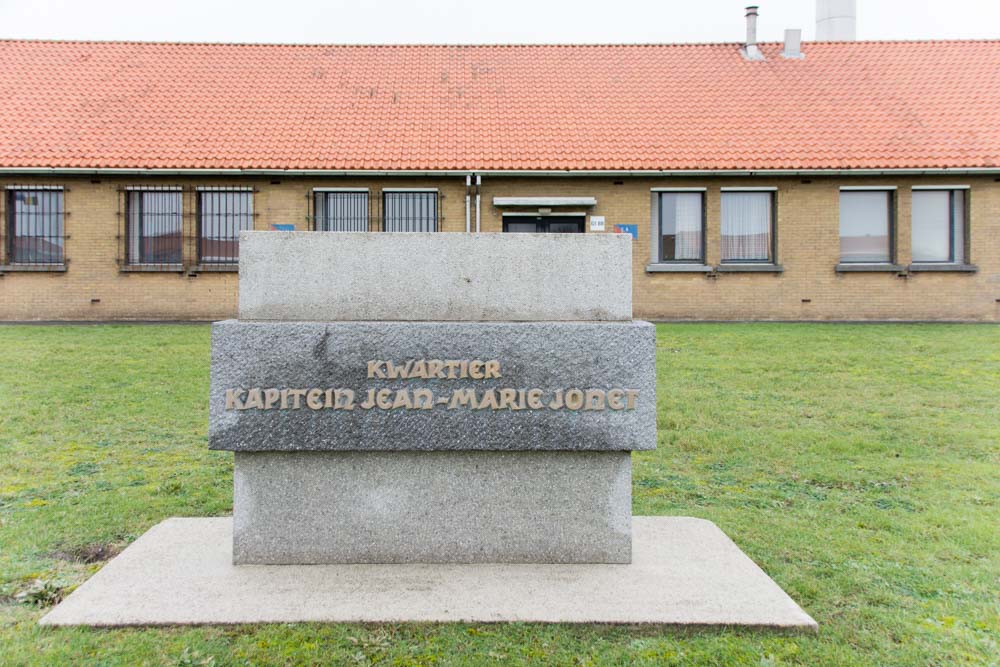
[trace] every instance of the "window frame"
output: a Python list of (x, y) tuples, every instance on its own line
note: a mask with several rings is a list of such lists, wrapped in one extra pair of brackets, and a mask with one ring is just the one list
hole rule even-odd
[[(380, 193), (381, 207), (381, 231), (385, 233), (436, 233), (440, 232), (442, 219), (440, 202), (441, 198), (438, 188), (383, 188)], [(434, 209), (433, 229), (429, 231), (399, 231), (387, 229), (388, 219), (387, 195), (415, 194), (433, 195)]]
[[(724, 187), (720, 189), (719, 212), (719, 256), (720, 266), (734, 266), (745, 265), (757, 267), (778, 267), (777, 210), (777, 201), (778, 187)], [(722, 226), (723, 222), (722, 211), (722, 205), (726, 194), (740, 194), (743, 193), (753, 193), (766, 194), (770, 196), (770, 230), (769, 259), (723, 259), (722, 254), (723, 239)]]
[[(312, 210), (312, 230), (339, 233), (362, 233), (371, 231), (372, 209), (371, 193), (369, 189), (360, 187), (355, 188), (347, 187), (318, 187), (312, 189), (312, 195), (310, 203)], [(328, 216), (328, 202), (324, 200), (324, 220), (321, 221), (318, 211), (317, 201), (321, 197), (326, 198), (331, 195), (338, 194), (353, 195), (364, 195), (364, 229), (343, 231), (339, 230), (321, 228), (321, 224)]]
[[(967, 185), (934, 185), (930, 186), (912, 186), (910, 207), (911, 211), (910, 227), (911, 243), (911, 263), (915, 266), (963, 266), (971, 264), (970, 223), (970, 196), (971, 188)], [(914, 214), (914, 195), (919, 192), (947, 192), (949, 196), (948, 203), (948, 230), (949, 260), (918, 260), (914, 258), (912, 253)], [(955, 250), (954, 235), (956, 222), (955, 217), (955, 197), (957, 192), (963, 192), (963, 220), (962, 251), (963, 259), (959, 261), (955, 259)]]
[[(135, 271), (182, 270), (185, 264), (185, 188), (177, 186), (139, 185), (141, 186), (125, 186), (124, 191), (124, 260), (123, 267), (129, 271)], [(137, 220), (137, 225), (140, 232), (138, 243), (138, 257), (133, 262), (132, 251), (133, 232), (132, 227), (132, 203), (133, 195), (143, 195), (148, 193), (175, 194), (179, 197), (180, 205), (178, 212), (178, 232), (179, 254), (177, 262), (154, 262), (142, 261), (142, 231), (144, 197), (139, 196), (140, 208)]]
[[(3, 187), (0, 208), (2, 215), (0, 222), (0, 263), (7, 270), (62, 271), (67, 264), (66, 251), (66, 241), (69, 237), (66, 233), (66, 219), (68, 215), (65, 198), (68, 188), (58, 185), (36, 184), (11, 184)], [(58, 193), (58, 208), (55, 212), (59, 233), (55, 236), (43, 234), (43, 238), (58, 238), (60, 251), (58, 261), (21, 261), (16, 258), (15, 248), (16, 240), (22, 236), (16, 234), (17, 220), (17, 208), (14, 200), (19, 192)]]
[(842, 245), (842, 233), (840, 227), (840, 220), (842, 197), (845, 192), (884, 192), (888, 200), (887, 217), (888, 255), (886, 260), (845, 260), (841, 249), (838, 255), (838, 267), (863, 267), (867, 266), (886, 267), (893, 269), (897, 268), (898, 211), (897, 186), (880, 185), (876, 186), (841, 186), (838, 190), (838, 245)]
[[(255, 201), (256, 188), (252, 186), (198, 186), (195, 191), (195, 198), (196, 256), (198, 265), (212, 267), (237, 267), (239, 262), (239, 234), (243, 229), (238, 226), (235, 230), (235, 241), (238, 255), (233, 259), (206, 259), (204, 252), (204, 215), (203, 196), (217, 194), (240, 194), (249, 196), (249, 209), (248, 214), (250, 226), (247, 231), (255, 229), (256, 212)], [(183, 195), (182, 197), (181, 217), (183, 231)], [(233, 214), (233, 219), (239, 219), (243, 214)], [(183, 261), (183, 236), (182, 238), (182, 263)]]
[[(705, 264), (707, 256), (707, 204), (706, 189), (690, 188), (688, 189), (659, 189), (653, 190), (657, 203), (657, 224), (656, 264), (669, 265), (694, 265), (701, 266)], [(700, 205), (699, 209), (701, 217), (700, 234), (701, 232), (700, 255), (698, 259), (667, 259), (663, 257), (663, 203), (664, 195), (676, 195), (679, 194), (697, 194), (700, 198)]]

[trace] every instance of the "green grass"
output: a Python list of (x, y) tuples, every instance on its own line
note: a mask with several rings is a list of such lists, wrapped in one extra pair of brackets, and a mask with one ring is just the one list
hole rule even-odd
[[(92, 664), (96, 665), (261, 664), (512, 664), (1000, 665), (1000, 327), (968, 325), (677, 324), (658, 327), (659, 449), (634, 456), (634, 509), (637, 514), (691, 515), (714, 520), (822, 626), (818, 635), (783, 635), (749, 631), (679, 632), (654, 628), (529, 625), (287, 625), (124, 630), (42, 629), (35, 624), (52, 600), (87, 579), (111, 553), (168, 516), (214, 516), (231, 511), (231, 455), (206, 451), (209, 332), (207, 326), (0, 326), (0, 664)], [(15, 597), (32, 589), (36, 605)]]

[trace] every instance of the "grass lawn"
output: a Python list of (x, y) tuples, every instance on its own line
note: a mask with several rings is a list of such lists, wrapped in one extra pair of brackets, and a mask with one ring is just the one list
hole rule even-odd
[(231, 511), (231, 454), (206, 450), (209, 331), (207, 326), (0, 326), (0, 664), (188, 665), (193, 664), (512, 664), (1000, 665), (1000, 326), (977, 325), (676, 324), (658, 326), (659, 449), (634, 455), (634, 513), (696, 516), (713, 520), (821, 624), (818, 635), (784, 635), (745, 631), (681, 632), (639, 627), (516, 625), (298, 625), (106, 630), (38, 628), (36, 622), (52, 602), (91, 575), (108, 558), (166, 516), (217, 516)]

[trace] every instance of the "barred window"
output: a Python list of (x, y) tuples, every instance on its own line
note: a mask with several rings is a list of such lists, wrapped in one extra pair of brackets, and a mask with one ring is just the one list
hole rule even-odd
[(8, 190), (7, 195), (7, 257), (10, 264), (62, 264), (64, 260), (64, 194), (61, 188), (18, 188)]
[(388, 232), (432, 232), (437, 231), (438, 221), (438, 193), (434, 191), (384, 191), (384, 230)]
[(198, 192), (199, 247), (199, 262), (206, 264), (233, 264), (239, 261), (239, 231), (253, 230), (253, 190), (207, 190)]
[(350, 232), (369, 232), (369, 224), (368, 191), (316, 191), (314, 195), (315, 199), (314, 206), (315, 210), (316, 230), (321, 231)]
[(127, 202), (127, 243), (129, 264), (182, 264), (182, 192), (178, 190), (129, 190)]

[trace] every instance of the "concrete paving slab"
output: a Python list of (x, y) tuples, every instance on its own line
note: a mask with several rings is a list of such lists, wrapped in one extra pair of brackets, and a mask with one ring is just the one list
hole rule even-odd
[(816, 630), (816, 622), (789, 597), (713, 523), (700, 519), (677, 517), (633, 517), (633, 563), (626, 565), (438, 564), (233, 566), (231, 518), (171, 518), (153, 527), (43, 618), (42, 626), (112, 626), (294, 622), (528, 622), (643, 624), (674, 626), (747, 626), (778, 629)]

